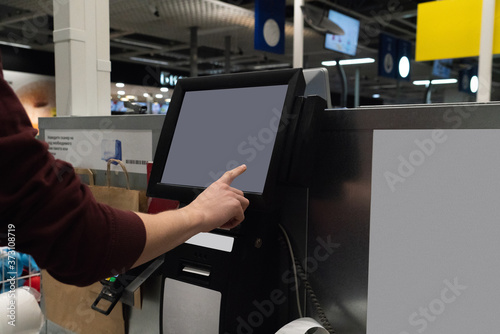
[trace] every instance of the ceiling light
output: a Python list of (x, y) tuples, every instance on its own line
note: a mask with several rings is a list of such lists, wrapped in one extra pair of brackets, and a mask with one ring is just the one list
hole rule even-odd
[(408, 58), (409, 57), (404, 56), (400, 58), (399, 65), (399, 74), (401, 77), (402, 78), (407, 78), (410, 72), (410, 62)]
[(132, 95), (127, 95), (126, 98), (130, 100), (136, 100), (136, 96)]
[(438, 84), (454, 84), (458, 82), (458, 80), (454, 78), (450, 78), (452, 79), (436, 79), (432, 80), (432, 83), (433, 85)]
[(337, 61), (333, 60), (334, 61), (323, 61), (321, 64), (325, 66), (335, 66), (337, 65)]
[(136, 41), (124, 39), (113, 39), (112, 41), (120, 43), (125, 44), (142, 47), (146, 47), (147, 48), (160, 50), (164, 48), (163, 47), (158, 45)]
[(477, 93), (479, 86), (479, 82), (478, 77), (479, 76), (475, 75), (471, 78), (470, 83), (470, 89), (473, 94)]
[(168, 65), (169, 63), (165, 61), (156, 60), (152, 59), (137, 57), (130, 57), (129, 59), (131, 60), (148, 63), (160, 65)]
[(156, 98), (160, 99), (164, 97), (163, 96), (162, 94), (156, 94), (155, 97)]
[[(355, 65), (372, 63), (376, 62), (374, 58), (359, 58), (355, 59), (344, 59), (339, 61), (340, 66), (341, 65)], [(321, 64), (325, 66), (335, 66), (337, 65), (337, 61), (323, 61)]]
[(373, 93), (372, 98), (378, 99), (376, 98), (380, 98), (380, 94), (374, 94)]
[(2, 45), (5, 45), (20, 48), (31, 49), (31, 47), (30, 45), (15, 43), (8, 42), (2, 41), (0, 41), (1, 46)]
[(121, 90), (116, 93), (119, 95), (124, 95), (127, 93), (125, 91)]
[(143, 96), (143, 97), (148, 98), (150, 95), (148, 93), (144, 93)]
[(361, 64), (374, 63), (375, 61), (375, 59), (371, 58), (359, 58), (357, 59), (348, 59), (340, 60), (339, 63), (341, 65), (352, 65)]
[(416, 85), (426, 85), (426, 86), (430, 84), (430, 80), (417, 80), (413, 81), (413, 84)]
[[(453, 78), (451, 79), (436, 79), (432, 80), (432, 85), (447, 84), (454, 84), (458, 82), (458, 80)], [(428, 80), (417, 80), (412, 82), (415, 85), (425, 85), (425, 86), (429, 85), (430, 81)]]
[(169, 90), (169, 88), (165, 87), (161, 87), (160, 90), (162, 92), (168, 92)]
[(115, 85), (117, 86), (115, 87), (122, 88), (126, 85), (125, 84), (120, 82), (121, 83), (116, 83)]

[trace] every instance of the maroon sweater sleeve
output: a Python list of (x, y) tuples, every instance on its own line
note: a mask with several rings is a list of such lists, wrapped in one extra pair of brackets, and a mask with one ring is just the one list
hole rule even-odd
[(57, 279), (63, 282), (81, 286), (88, 285), (108, 276), (128, 270), (141, 254), (146, 241), (146, 232), (142, 220), (133, 212), (114, 209), (96, 202), (87, 186), (82, 184), (70, 164), (56, 159), (49, 153), (47, 144), (35, 139), (36, 131), (31, 125), (29, 118), (12, 90), (3, 78), (0, 65), (0, 245), (7, 246), (8, 225), (13, 227), (15, 238), (15, 250), (32, 255), (39, 266), (46, 269)]

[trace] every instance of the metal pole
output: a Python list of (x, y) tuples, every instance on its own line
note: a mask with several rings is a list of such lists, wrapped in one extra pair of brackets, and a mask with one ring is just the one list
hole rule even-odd
[(198, 75), (198, 65), (197, 67), (198, 60), (198, 27), (190, 27), (190, 76), (193, 77), (197, 77)]
[(354, 100), (354, 106), (355, 108), (359, 107), (360, 103), (360, 73), (359, 68), (356, 68), (355, 75), (355, 81)]
[(225, 36), (225, 73), (230, 73), (231, 71), (231, 36)]
[(346, 77), (345, 72), (342, 65), (340, 65), (340, 61), (338, 59), (337, 62), (337, 68), (341, 82), (341, 94), (340, 107), (345, 108), (347, 107), (347, 101), (348, 93), (347, 89), (348, 89), (347, 85), (347, 81)]
[(400, 91), (400, 87), (401, 85), (399, 80), (397, 80), (396, 85), (396, 102), (394, 103), (399, 103)]
[(481, 31), (478, 75), (479, 81), (479, 86), (477, 94), (477, 102), (489, 102), (491, 98), (492, 67), (493, 41), (495, 14), (495, 0), (483, 0), (482, 9)]

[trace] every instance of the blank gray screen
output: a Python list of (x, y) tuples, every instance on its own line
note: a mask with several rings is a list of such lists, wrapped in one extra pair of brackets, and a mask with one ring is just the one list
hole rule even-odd
[(247, 171), (233, 182), (233, 186), (246, 192), (262, 193), (263, 191), (272, 154), (287, 90), (287, 85), (195, 91), (189, 91), (185, 93), (161, 182), (165, 184), (200, 187), (205, 187), (215, 181), (226, 171), (244, 163), (248, 166)]

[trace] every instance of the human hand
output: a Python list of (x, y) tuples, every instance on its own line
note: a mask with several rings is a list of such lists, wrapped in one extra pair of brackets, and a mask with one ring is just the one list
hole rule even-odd
[(246, 165), (242, 165), (227, 172), (207, 188), (192, 202), (184, 208), (188, 214), (191, 221), (201, 225), (202, 231), (206, 232), (218, 227), (228, 229), (235, 227), (243, 221), (244, 217), (244, 212), (250, 203), (241, 190), (231, 187), (231, 183), (247, 169)]

